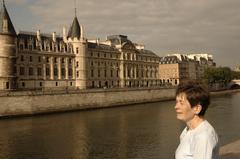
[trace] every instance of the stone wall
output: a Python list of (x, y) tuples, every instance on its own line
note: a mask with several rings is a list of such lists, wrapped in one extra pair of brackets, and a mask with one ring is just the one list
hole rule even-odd
[(175, 93), (175, 89), (171, 88), (167, 89), (166, 88), (162, 89), (135, 89), (101, 90), (96, 90), (74, 91), (67, 93), (58, 93), (54, 92), (50, 93), (43, 93), (35, 91), (31, 92), (11, 92), (11, 94), (1, 94), (0, 99), (0, 116), (30, 115), (34, 114), (45, 113), (66, 111), (86, 109), (97, 108), (110, 107), (124, 105), (134, 104), (139, 103), (161, 101), (166, 100), (173, 99)]

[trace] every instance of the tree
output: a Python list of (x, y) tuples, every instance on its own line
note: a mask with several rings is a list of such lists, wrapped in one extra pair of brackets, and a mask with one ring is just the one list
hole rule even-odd
[(211, 84), (209, 85), (216, 83), (224, 83), (225, 85), (230, 82), (233, 78), (231, 69), (228, 67), (215, 67), (217, 68), (210, 67), (212, 68), (207, 68), (204, 73), (204, 76), (208, 84)]

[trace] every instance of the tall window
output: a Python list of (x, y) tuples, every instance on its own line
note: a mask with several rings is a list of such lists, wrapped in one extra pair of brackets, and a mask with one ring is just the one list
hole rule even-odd
[(130, 69), (126, 70), (128, 71), (128, 76), (130, 79), (131, 75), (131, 70)]
[(38, 76), (41, 76), (42, 74), (42, 68), (38, 68), (37, 71)]
[(65, 68), (61, 68), (61, 75), (64, 76), (65, 76)]
[(111, 70), (111, 77), (113, 77), (113, 70)]
[(69, 73), (68, 71), (70, 77), (71, 75), (72, 77), (72, 73), (73, 73), (71, 68), (69, 68)]
[(94, 77), (94, 70), (92, 68), (91, 73), (91, 77)]
[(38, 56), (38, 62), (41, 62), (41, 56)]
[(25, 56), (21, 55), (21, 61), (24, 61), (24, 57)]
[(77, 55), (79, 52), (79, 48), (77, 46), (76, 51)]
[(100, 69), (98, 69), (98, 77), (100, 77)]
[(107, 77), (107, 70), (104, 70), (104, 77)]
[(50, 69), (48, 68), (46, 68), (46, 76), (50, 76)]
[(57, 68), (54, 68), (54, 76), (57, 76), (58, 74), (58, 72)]
[(29, 67), (29, 75), (32, 76), (33, 74), (33, 68), (31, 67)]
[(116, 76), (119, 77), (119, 70), (116, 70)]
[(20, 75), (24, 75), (25, 73), (25, 68), (24, 67), (20, 67)]

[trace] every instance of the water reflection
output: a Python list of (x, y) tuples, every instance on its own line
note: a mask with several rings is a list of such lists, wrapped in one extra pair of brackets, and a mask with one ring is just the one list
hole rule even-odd
[[(0, 158), (10, 159), (21, 158), (28, 159), (32, 158), (37, 159), (71, 158), (82, 159), (118, 159), (127, 158), (131, 159), (146, 158), (150, 159), (163, 158), (173, 158), (175, 150), (179, 141), (179, 135), (184, 126), (180, 121), (176, 120), (174, 109), (174, 101), (168, 102), (144, 104), (127, 107), (123, 107), (90, 111), (79, 112), (51, 115), (40, 116), (16, 119), (0, 120)], [(240, 101), (240, 93), (214, 98), (206, 116), (216, 129), (220, 137), (222, 146), (233, 141), (240, 139), (240, 126), (237, 124), (240, 118), (240, 109), (238, 105)]]

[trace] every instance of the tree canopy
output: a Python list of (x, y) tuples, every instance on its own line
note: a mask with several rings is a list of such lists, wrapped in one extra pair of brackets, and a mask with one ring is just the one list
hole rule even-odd
[(226, 83), (230, 82), (233, 78), (233, 74), (234, 74), (232, 70), (228, 67), (210, 67), (212, 68), (207, 68), (204, 73), (204, 76), (207, 81), (209, 84), (214, 83)]

